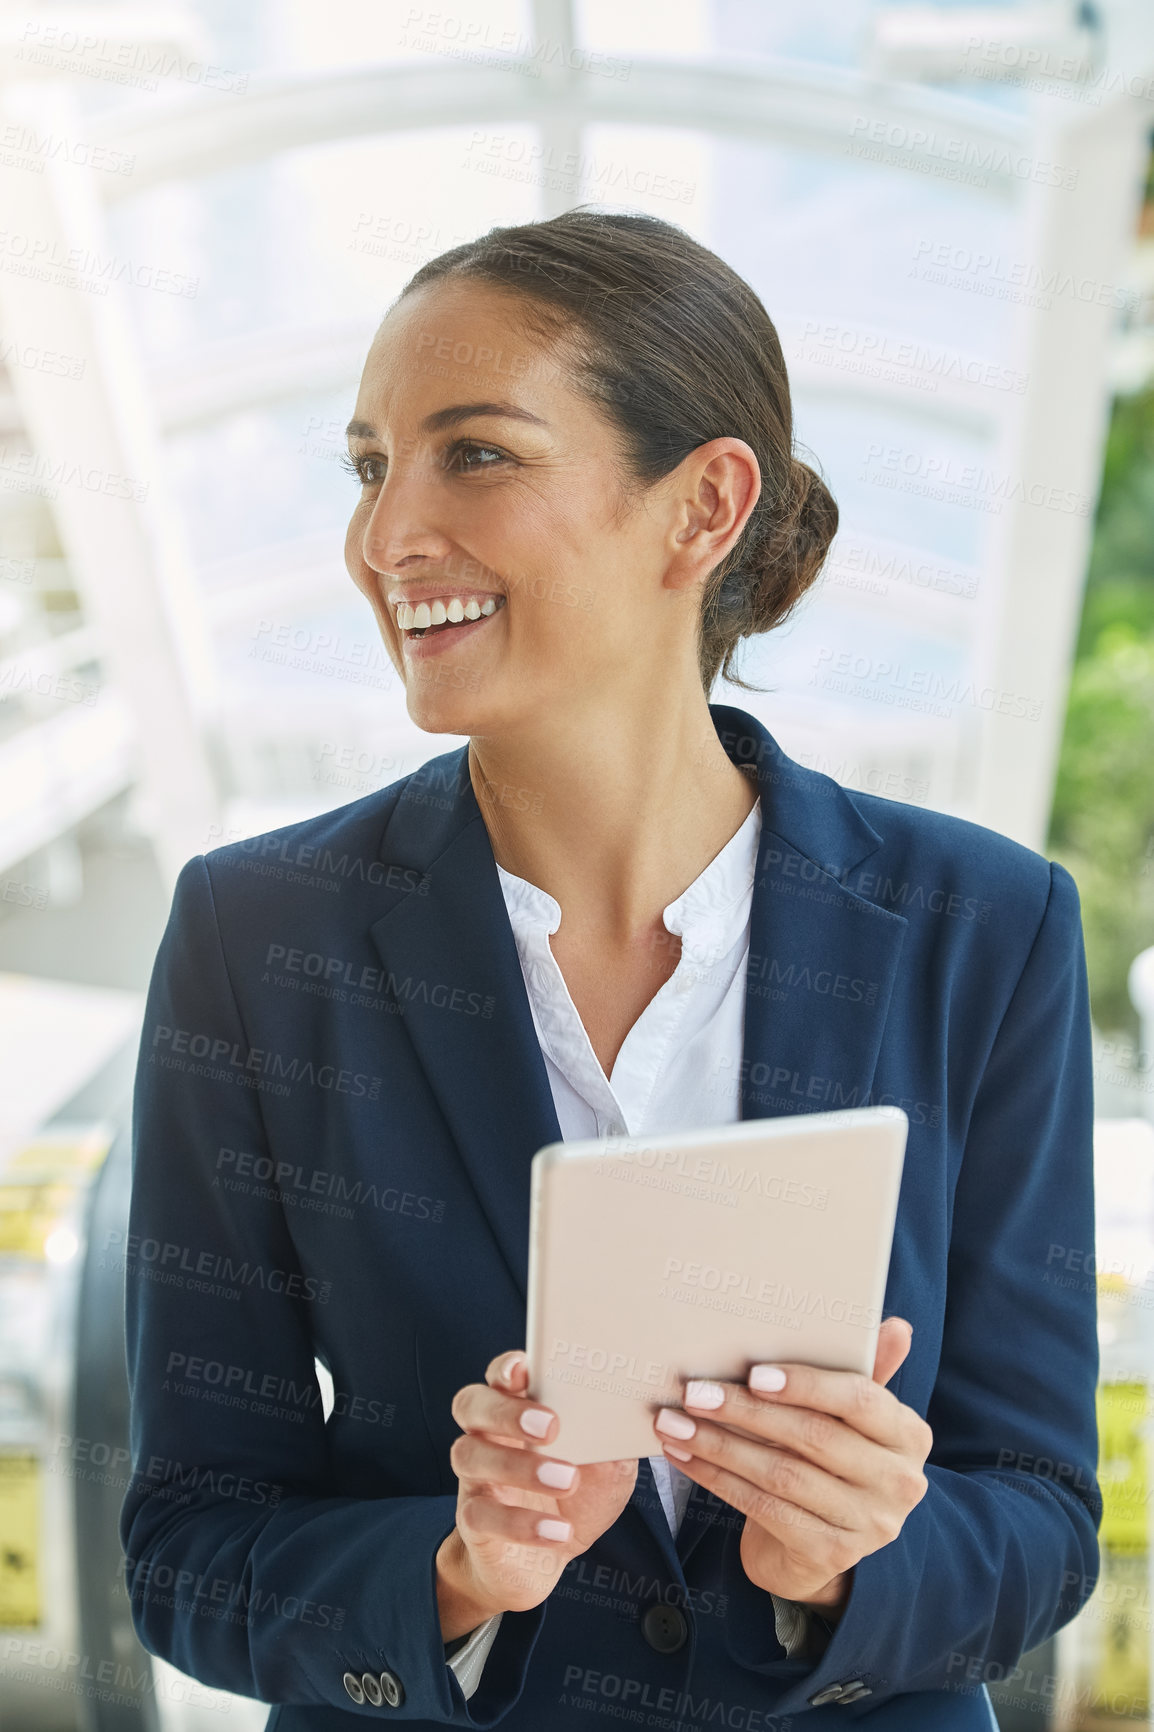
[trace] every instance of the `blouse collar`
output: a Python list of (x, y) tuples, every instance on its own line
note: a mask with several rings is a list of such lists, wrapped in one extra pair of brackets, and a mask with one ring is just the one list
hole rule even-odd
[[(759, 798), (735, 834), (689, 886), (662, 911), (665, 928), (682, 939), (682, 954), (702, 966), (728, 953), (747, 927), (762, 821)], [(497, 870), (516, 939), (536, 939), (539, 944), (558, 930), (563, 912), (555, 898), (537, 886), (498, 865)]]

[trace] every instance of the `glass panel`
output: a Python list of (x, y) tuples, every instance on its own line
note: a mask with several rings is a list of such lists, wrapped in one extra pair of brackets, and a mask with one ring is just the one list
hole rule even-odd
[[(760, 695), (729, 687), (729, 700), (760, 714), (791, 753), (851, 784), (956, 810), (965, 805), (981, 713), (997, 697), (983, 684), (996, 586), (990, 540), (1013, 479), (997, 463), (1002, 433), (1029, 379), (1017, 345), (1024, 292), (1014, 287), (1014, 261), (1025, 258), (1017, 203), (981, 188), (951, 185), (910, 169), (725, 139), (716, 142), (708, 242), (756, 288), (778, 330), (791, 382), (798, 453), (822, 472), (839, 505), (840, 531), (822, 578), (785, 627), (745, 645), (739, 671), (769, 691)], [(1005, 701), (1028, 703), (1033, 694), (1011, 693)]]
[(249, 410), (170, 437), (166, 444), (170, 476), (182, 505), (187, 536), (196, 565), (204, 566), (283, 542), (289, 544), (339, 528), (333, 551), (339, 562), (344, 523), (356, 484), (335, 461), (345, 446), (343, 433), (355, 394), (354, 386), (322, 397), (302, 397)]
[(452, 0), (452, 5), (430, 4), (425, 0), (328, 0), (321, 6), (314, 0), (265, 0), (276, 19), (275, 51), (279, 65), (306, 70), (402, 60), (434, 65), (438, 62), (500, 66), (521, 55), (532, 55), (530, 0)]
[(591, 49), (621, 56), (697, 59), (714, 51), (710, 0), (631, 0), (624, 6), (617, 0), (575, 0), (574, 13), (577, 42)]
[[(760, 293), (780, 334), (794, 394), (797, 439), (826, 474), (840, 506), (842, 529), (821, 583), (784, 630), (747, 646), (743, 670), (772, 693), (728, 693), (780, 729), (787, 750), (816, 753), (851, 739), (864, 765), (933, 760), (933, 804), (963, 806), (984, 662), (983, 630), (998, 608), (997, 520), (1006, 486), (996, 455), (1027, 378), (1019, 336), (1033, 302), (1020, 274), (1028, 255), (1018, 194), (951, 180), (931, 163), (848, 155), (835, 127), (822, 149), (745, 141), (698, 130), (690, 112), (675, 126), (588, 123), (576, 137), (500, 120), (311, 147), (123, 201), (111, 211), (114, 252), (166, 271), (182, 292), (132, 291), (142, 344), (159, 369), (218, 369), (259, 341), (259, 405), (170, 435), (172, 461), (205, 591), (233, 598), (218, 619), (218, 639), (231, 690), (321, 686), (339, 709), (352, 683), (303, 652), (255, 664), (263, 613), (245, 613), (244, 588), (262, 596), (279, 563), (292, 578), (276, 608), (276, 630), (300, 624), (307, 641), (376, 636), (368, 606), (347, 589), (341, 552), (353, 485), (335, 465), (372, 329), (423, 260), (497, 223), (528, 220), (560, 202), (645, 211), (679, 225), (724, 256)], [(216, 3), (200, 12), (219, 55), (292, 71), (406, 59), (431, 71), (523, 63), (535, 77), (562, 45), (536, 39), (529, 0), (466, 0), (453, 10), (290, 0), (253, 6), (243, 29)], [(830, 70), (858, 66), (879, 0), (813, 0), (805, 7), (770, 7), (753, 0), (578, 0), (576, 70), (614, 77), (620, 95), (640, 58), (807, 62)], [(340, 356), (314, 390), (294, 388), (301, 337)], [(1014, 107), (1021, 94), (989, 82), (964, 94)], [(387, 667), (378, 700), (391, 714), (401, 699)], [(600, 81), (577, 78), (578, 96), (606, 94)], [(929, 691), (948, 694), (932, 709), (914, 702)]]
[[(752, 59), (766, 57), (848, 67), (859, 66), (872, 21), (880, 12), (893, 13), (902, 9), (891, 0), (806, 0), (805, 4), (779, 5), (765, 4), (763, 0), (706, 0), (711, 38), (716, 53)], [(972, 0), (934, 0), (934, 10), (992, 14), (1000, 10), (1010, 14), (1017, 8), (1017, 0), (995, 0), (976, 9)]]
[[(276, 65), (278, 0), (197, 0), (180, 14), (177, 26), (169, 26), (170, 14), (158, 10), (155, 24), (161, 43), (131, 40), (129, 36), (117, 47), (112, 42), (117, 20), (111, 12), (104, 21), (99, 0), (88, 0), (95, 23), (87, 34), (96, 39), (81, 50), (60, 57), (61, 69), (67, 72), (81, 110), (89, 114), (107, 109), (144, 112), (177, 99), (243, 100), (255, 69), (263, 73)], [(47, 43), (60, 41), (73, 23), (72, 8), (59, 25), (48, 15), (31, 27)]]
[[(195, 284), (191, 296), (135, 291), (137, 332), (161, 379), (197, 378), (263, 357), (253, 388), (270, 399), (168, 432), (165, 449), (190, 551), (202, 583), (218, 657), (225, 721), (217, 743), (228, 787), (235, 794), (309, 801), (318, 808), (395, 776), (430, 755), (429, 739), (407, 723), (402, 690), (382, 647), (373, 614), (344, 568), (343, 544), (357, 485), (338, 465), (365, 355), (380, 318), (421, 262), (496, 224), (526, 221), (539, 214), (540, 190), (519, 166), (532, 159), (537, 133), (507, 125), (498, 131), (462, 127), (342, 143), (281, 154), (267, 162), (161, 189), (114, 207), (111, 215), (116, 256), (145, 258)], [(331, 389), (302, 389), (299, 383), (301, 341), (324, 347), (340, 337)]]
[(642, 212), (672, 222), (704, 241), (708, 222), (716, 144), (707, 134), (670, 128), (595, 125), (583, 129), (579, 166), (573, 182), (572, 203), (603, 205), (609, 208)]
[(527, 159), (536, 136), (532, 128), (502, 128), (503, 155), (489, 150), (493, 135), (476, 126), (407, 133), (283, 153), (270, 160), (183, 184), (166, 184), (113, 207), (109, 219), (114, 253), (146, 259), (196, 285), (191, 296), (138, 292), (138, 327), (145, 353), (170, 355), (174, 349), (274, 327), (364, 321), (370, 332), (406, 281), (424, 260), (495, 224), (529, 220), (538, 213), (538, 191), (533, 184), (503, 172), (508, 158)]

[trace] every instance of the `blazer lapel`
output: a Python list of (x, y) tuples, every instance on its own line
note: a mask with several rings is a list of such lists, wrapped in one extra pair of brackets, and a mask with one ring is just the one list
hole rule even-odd
[(451, 1130), (475, 1194), (524, 1304), (527, 1300), (530, 1162), (537, 1149), (562, 1138), (489, 839), (471, 784), (466, 746), (423, 765), (407, 783), (386, 829), (382, 854), (390, 863), (413, 868), (422, 880), (369, 928), (409, 1036)]
[(734, 762), (756, 765), (763, 819), (755, 872), (741, 1066), (741, 1116), (744, 1120), (867, 1105), (908, 921), (847, 888), (847, 875), (883, 843), (839, 784), (790, 760), (760, 724), (740, 710), (711, 705), (715, 725)]

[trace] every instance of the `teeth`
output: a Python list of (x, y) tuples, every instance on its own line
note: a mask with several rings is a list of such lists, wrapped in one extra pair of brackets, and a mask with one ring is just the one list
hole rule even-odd
[(472, 595), (466, 602), (455, 596), (446, 601), (440, 598), (414, 606), (406, 602), (395, 604), (395, 618), (398, 629), (405, 631), (419, 631), (447, 623), (457, 624), (465, 620), (474, 621), (483, 617), (489, 617), (503, 605), (503, 598), (486, 597), (481, 603)]

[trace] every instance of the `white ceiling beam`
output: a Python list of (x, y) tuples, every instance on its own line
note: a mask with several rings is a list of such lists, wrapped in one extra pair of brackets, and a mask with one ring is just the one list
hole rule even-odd
[(859, 159), (848, 151), (853, 142), (898, 129), (903, 173), (946, 149), (983, 166), (981, 191), (1004, 198), (1020, 186), (1010, 160), (1030, 144), (1026, 122), (979, 101), (908, 86), (888, 85), (847, 70), (764, 62), (751, 70), (733, 62), (687, 63), (633, 60), (629, 80), (529, 77), (515, 68), (372, 66), (253, 78), (243, 98), (211, 92), (91, 118), (88, 129), (93, 142), (134, 156), (132, 176), (104, 175), (98, 191), (108, 202), (135, 195), (156, 184), (225, 170), (293, 149), (361, 136), (468, 125), (625, 124), (696, 129), (835, 156), (849, 165)]
[[(1047, 310), (1021, 309), (1013, 347), (1030, 379), (1029, 391), (1006, 405), (1006, 422), (996, 464), (1013, 486), (1003, 512), (992, 520), (988, 559), (1000, 599), (987, 674), (992, 692), (1041, 703), (1037, 719), (1015, 715), (1016, 702), (986, 715), (979, 737), (974, 798), (978, 821), (1041, 850), (1045, 845), (1101, 472), (1103, 443), (1110, 409), (1110, 353), (1116, 315), (1110, 304), (1063, 294)], [(1026, 211), (1023, 253), (1042, 271), (1108, 285), (1122, 280), (1137, 223), (1149, 153), (1149, 116), (1139, 104), (1126, 102), (1099, 110), (1087, 107), (1065, 127), (1053, 147), (1078, 173), (1073, 190), (1031, 186)]]
[[(87, 620), (101, 641), (104, 677), (127, 702), (135, 721), (142, 811), (152, 833), (162, 873), (171, 886), (183, 861), (202, 850), (218, 811), (218, 796), (203, 737), (215, 703), (215, 671), (202, 609), (130, 315), (123, 293), (86, 293), (84, 280), (59, 261), (114, 257), (87, 169), (56, 158), (39, 175), (0, 161), (0, 204), (8, 231), (26, 240), (30, 269), (0, 271), (0, 329), (28, 344), (84, 358), (84, 372), (77, 380), (41, 368), (17, 367), (11, 377), (33, 462), (33, 475), (49, 498), (55, 528)], [(4, 90), (0, 121), (28, 122), (64, 137), (79, 136), (78, 116), (67, 85), (60, 81), (48, 85), (12, 84)], [(81, 708), (91, 722), (100, 711)]]

